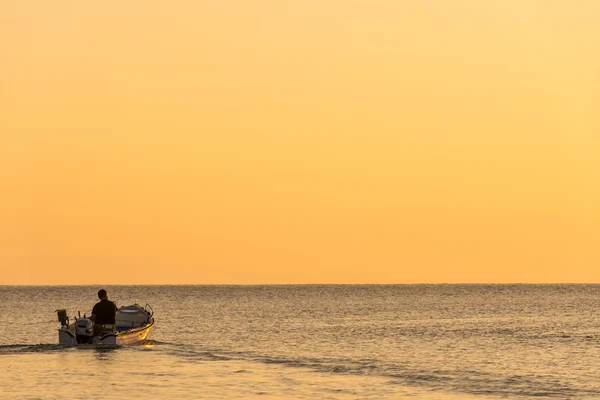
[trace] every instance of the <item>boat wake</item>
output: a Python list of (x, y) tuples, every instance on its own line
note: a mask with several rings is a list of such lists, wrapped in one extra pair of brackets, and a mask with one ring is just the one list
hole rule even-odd
[(183, 346), (185, 345), (181, 344), (167, 342), (156, 340), (151, 339), (147, 339), (137, 344), (140, 345), (160, 346), (164, 345), (175, 346)]
[[(485, 394), (509, 397), (525, 397), (529, 396), (553, 398), (591, 397), (596, 398), (600, 397), (600, 390), (593, 388), (577, 388), (553, 377), (521, 376), (508, 373), (488, 373), (472, 370), (455, 371), (451, 370), (418, 368), (407, 364), (399, 365), (372, 359), (364, 359), (356, 360), (336, 358), (300, 358), (280, 356), (269, 356), (251, 352), (241, 352), (210, 349), (192, 346), (179, 346), (175, 348), (165, 342), (157, 351), (166, 351), (170, 355), (191, 363), (211, 361), (238, 361), (256, 363), (309, 370), (319, 373), (378, 377), (387, 379), (388, 384), (425, 388), (429, 390), (451, 391), (473, 395)], [(232, 373), (247, 372), (243, 369), (235, 369)]]
[(61, 351), (66, 350), (67, 346), (62, 345), (58, 344), (34, 344), (36, 345), (28, 344), (12, 344), (8, 345), (0, 345), (0, 354), (8, 354), (31, 353), (41, 353)]
[[(25, 353), (49, 353), (65, 351), (70, 351), (90, 349), (102, 349), (102, 346), (81, 344), (82, 345), (74, 346), (59, 344), (46, 344), (42, 343), (40, 344), (10, 344), (0, 345), (0, 355), (18, 354)], [(171, 346), (175, 347), (184, 345), (148, 339), (133, 345), (132, 348), (163, 346)], [(119, 349), (124, 347), (120, 345), (110, 347)]]
[[(429, 369), (404, 363), (400, 364), (374, 359), (360, 359), (297, 357), (282, 355), (269, 355), (251, 351), (239, 351), (211, 348), (180, 343), (173, 343), (156, 340), (144, 340), (137, 345), (118, 347), (118, 352), (155, 351), (173, 357), (185, 363), (224, 362), (232, 361), (234, 366), (231, 373), (238, 374), (254, 369), (234, 362), (247, 362), (268, 365), (279, 365), (284, 368), (297, 368), (323, 374), (370, 376), (384, 378), (389, 385), (399, 385), (425, 388), (429, 390), (449, 391), (474, 395), (484, 394), (510, 398), (532, 396), (549, 398), (600, 397), (600, 389), (575, 387), (566, 382), (551, 376), (526, 376), (513, 374), (506, 372), (488, 373), (472, 370)], [(10, 344), (0, 346), (0, 355), (31, 353), (53, 353), (67, 351), (77, 351), (82, 348), (94, 349), (94, 345), (72, 347), (56, 344)]]

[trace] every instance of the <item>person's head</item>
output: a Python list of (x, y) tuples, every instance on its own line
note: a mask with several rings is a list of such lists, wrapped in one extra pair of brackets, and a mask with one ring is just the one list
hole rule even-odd
[(102, 300), (103, 299), (108, 299), (107, 291), (103, 289), (102, 289), (98, 291), (98, 298)]

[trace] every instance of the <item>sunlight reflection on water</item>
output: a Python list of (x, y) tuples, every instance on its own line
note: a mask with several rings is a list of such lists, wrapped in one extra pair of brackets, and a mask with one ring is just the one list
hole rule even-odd
[[(600, 319), (594, 314), (599, 304), (600, 287), (591, 285), (513, 286), (411, 285), (403, 286), (176, 287), (112, 287), (108, 291), (123, 302), (136, 297), (152, 303), (156, 311), (156, 325), (148, 341), (138, 346), (113, 349), (65, 348), (57, 345), (57, 322), (50, 317), (56, 308), (65, 307), (70, 313), (91, 308), (95, 287), (0, 288), (0, 359), (6, 369), (0, 375), (0, 399), (66, 398), (79, 397), (121, 399), (246, 398), (395, 398), (407, 396), (426, 399), (539, 398), (600, 398), (600, 388), (596, 365), (600, 355)], [(47, 304), (50, 297), (60, 304)]]

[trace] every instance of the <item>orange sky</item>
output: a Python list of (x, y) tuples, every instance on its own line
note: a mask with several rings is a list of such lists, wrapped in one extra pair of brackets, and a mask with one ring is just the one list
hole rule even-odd
[(3, 0), (0, 4), (0, 284), (327, 283), (508, 282), (600, 282), (600, 9), (598, 0), (553, 1), (405, 0), (274, 0), (104, 1), (100, 2)]

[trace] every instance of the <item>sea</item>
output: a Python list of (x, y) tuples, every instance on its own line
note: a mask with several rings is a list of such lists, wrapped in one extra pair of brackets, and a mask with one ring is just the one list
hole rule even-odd
[(98, 286), (0, 286), (0, 399), (426, 399), (600, 399), (600, 285), (441, 285), (131, 286), (105, 286), (111, 299), (119, 306), (136, 303), (153, 306), (156, 324), (148, 339), (138, 345), (111, 349), (62, 347), (58, 343), (56, 309), (66, 309), (71, 317), (89, 312), (97, 300)]

